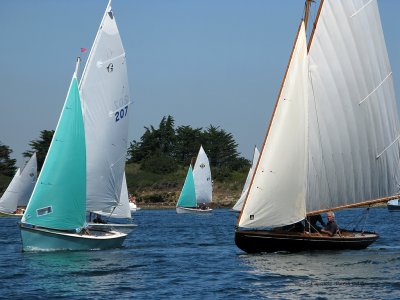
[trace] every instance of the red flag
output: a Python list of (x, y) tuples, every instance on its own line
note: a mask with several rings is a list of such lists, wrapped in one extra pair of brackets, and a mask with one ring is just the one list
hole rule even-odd
[(87, 49), (85, 48), (81, 48), (81, 52), (83, 53), (87, 51)]

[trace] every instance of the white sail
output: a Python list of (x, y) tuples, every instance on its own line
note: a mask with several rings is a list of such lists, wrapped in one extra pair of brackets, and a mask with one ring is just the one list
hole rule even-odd
[(124, 219), (129, 219), (132, 217), (129, 203), (129, 199), (127, 186), (125, 173), (124, 171), (120, 198), (120, 202), (117, 206), (102, 210), (103, 211), (96, 211), (95, 213), (108, 217)]
[(195, 183), (196, 200), (198, 204), (204, 203), (208, 203), (212, 202), (212, 183), (210, 166), (208, 158), (202, 146), (201, 146), (197, 157), (195, 165), (193, 169), (194, 185)]
[(298, 222), (306, 217), (306, 203), (307, 145), (308, 83), (308, 67), (306, 35), (303, 21), (299, 29), (287, 71), (267, 136), (262, 149), (259, 160), (239, 222), (239, 227), (260, 227), (279, 226)]
[(20, 168), (19, 168), (13, 178), (0, 200), (0, 212), (11, 213), (15, 212), (18, 206), (26, 206), (28, 202), (34, 188), (37, 177), (37, 164), (36, 153), (34, 153), (25, 166), (21, 172)]
[(399, 158), (400, 149), (398, 140), (400, 132), (392, 75), (381, 25), (377, 1), (363, 0), (324, 1), (322, 7), (309, 52), (310, 76), (310, 109), (309, 166), (307, 208), (308, 212), (351, 204), (393, 195), (399, 192), (400, 177)]
[(233, 207), (232, 210), (239, 211), (241, 211), (243, 205), (246, 197), (247, 195), (251, 180), (252, 179), (255, 168), (258, 161), (259, 155), (259, 150), (255, 147), (253, 155), (252, 165), (248, 173), (243, 189), (241, 195), (239, 199)]
[(117, 206), (119, 202), (123, 180), (126, 154), (128, 143), (128, 124), (130, 101), (125, 52), (120, 37), (116, 22), (109, 3), (89, 55), (88, 60), (82, 75), (80, 86), (85, 126), (87, 157), (87, 211), (97, 211)]

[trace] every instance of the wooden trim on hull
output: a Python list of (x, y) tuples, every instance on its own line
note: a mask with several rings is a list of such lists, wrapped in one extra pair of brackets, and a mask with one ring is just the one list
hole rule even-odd
[(267, 231), (243, 230), (235, 230), (235, 243), (240, 249), (248, 253), (275, 252), (281, 251), (294, 252), (313, 250), (356, 250), (363, 249), (367, 247), (379, 238), (378, 234), (370, 232), (357, 232), (343, 231), (341, 236), (330, 237), (325, 235), (305, 233), (299, 233)]

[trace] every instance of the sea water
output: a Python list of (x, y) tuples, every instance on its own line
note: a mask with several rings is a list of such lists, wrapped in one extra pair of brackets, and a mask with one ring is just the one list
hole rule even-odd
[[(234, 243), (234, 230), (237, 214), (226, 209), (216, 209), (210, 214), (201, 215), (187, 214), (176, 214), (175, 210), (141, 210), (133, 215), (138, 226), (127, 238), (122, 249), (100, 251), (29, 253), (21, 251), (21, 240), (16, 218), (0, 217), (0, 299), (218, 299), (391, 299), (400, 298), (400, 213), (392, 213), (384, 208), (370, 209), (367, 228), (380, 234), (380, 239), (365, 250), (305, 252), (293, 254), (280, 253), (248, 255), (237, 248)], [(343, 227), (353, 215), (362, 215), (364, 210), (355, 209), (335, 214), (338, 224)]]

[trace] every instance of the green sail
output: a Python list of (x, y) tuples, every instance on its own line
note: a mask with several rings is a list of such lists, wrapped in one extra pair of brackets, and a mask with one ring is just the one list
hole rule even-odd
[(85, 224), (86, 192), (86, 152), (84, 126), (80, 98), (76, 76), (73, 76), (61, 116), (40, 174), (23, 218), (21, 222), (54, 229), (69, 230), (80, 228)]
[(178, 207), (196, 207), (197, 204), (195, 191), (194, 180), (193, 175), (192, 168), (190, 165), (187, 175), (179, 198), (177, 204)]

